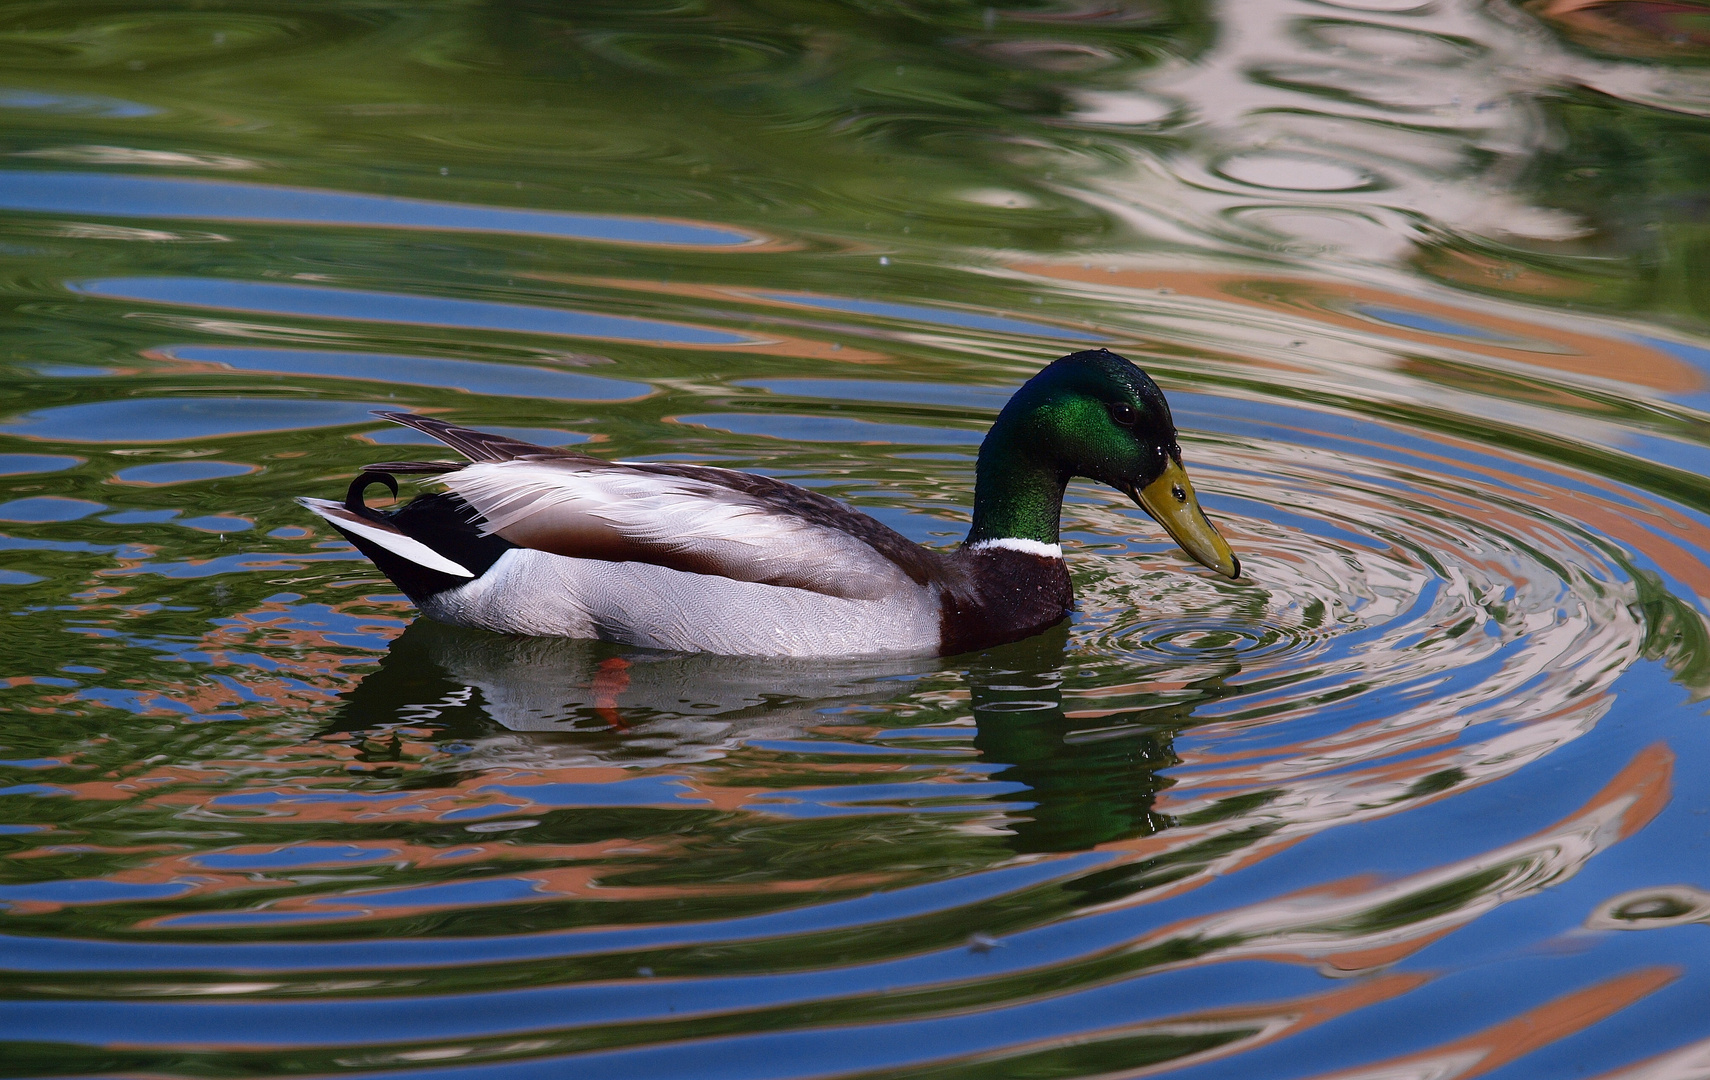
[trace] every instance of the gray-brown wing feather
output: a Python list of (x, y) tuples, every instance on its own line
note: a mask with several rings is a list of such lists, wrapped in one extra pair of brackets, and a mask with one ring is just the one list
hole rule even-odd
[(741, 494), (775, 514), (795, 518), (857, 538), (898, 567), (914, 581), (923, 585), (945, 573), (944, 557), (917, 544), (869, 516), (824, 495), (765, 476), (704, 466), (669, 463), (651, 463), (632, 467), (661, 475), (699, 479)]
[[(477, 432), (412, 414), (381, 414), (427, 433), (475, 459), (472, 465), (444, 474), (443, 482), (473, 508), (481, 528), (520, 546), (575, 558), (645, 562), (694, 573), (796, 588), (852, 599), (877, 599), (922, 586), (945, 572), (944, 558), (915, 544), (871, 518), (819, 494), (766, 477), (710, 467), (661, 463), (620, 463)], [(404, 471), (443, 472), (434, 463), (391, 463), (416, 466)]]

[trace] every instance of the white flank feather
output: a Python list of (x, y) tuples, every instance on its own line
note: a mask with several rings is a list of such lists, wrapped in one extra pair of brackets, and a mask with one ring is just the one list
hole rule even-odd
[(358, 535), (403, 558), (426, 568), (454, 576), (472, 578), (477, 576), (458, 563), (445, 557), (426, 545), (389, 526), (374, 522), (351, 512), (339, 503), (313, 498), (299, 498), (299, 503), (345, 531)]
[(523, 548), (506, 551), (483, 577), (424, 599), (423, 611), (441, 621), (509, 634), (591, 637), (666, 650), (752, 656), (836, 657), (934, 654), (940, 646), (940, 600), (933, 591), (915, 586), (880, 600), (855, 600), (799, 589), (683, 572), (645, 563), (575, 559)]

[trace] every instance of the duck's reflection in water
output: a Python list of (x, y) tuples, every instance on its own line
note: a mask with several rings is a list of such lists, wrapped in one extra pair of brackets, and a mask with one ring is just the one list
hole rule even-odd
[[(478, 757), (513, 758), (532, 749), (539, 765), (605, 763), (631, 766), (719, 757), (740, 739), (798, 737), (806, 728), (835, 721), (837, 713), (859, 703), (884, 700), (906, 691), (912, 679), (938, 666), (931, 660), (828, 661), (823, 659), (735, 657), (651, 651), (591, 640), (510, 637), (417, 619), (394, 643), (375, 671), (349, 693), (333, 724), (337, 730), (360, 731), (397, 723), (431, 723), (445, 735), (476, 740)], [(494, 740), (492, 723), (522, 737)]]
[(1160, 773), (1179, 762), (1172, 745), (1177, 732), (1191, 723), (1193, 706), (1226, 692), (1225, 681), (1241, 669), (1236, 662), (1176, 694), (1169, 703), (1120, 709), (1067, 710), (1064, 696), (1066, 632), (1057, 631), (977, 656), (965, 669), (977, 731), (974, 742), (993, 780), (1024, 784), (1034, 806), (1009, 818), (1010, 846), (1021, 853), (1082, 850), (1110, 841), (1149, 835), (1172, 823), (1153, 809), (1157, 793), (1172, 782)]
[[(421, 620), (412, 624), (334, 716), (334, 730), (364, 731), (428, 724), (444, 739), (467, 741), (468, 766), (660, 766), (723, 758), (740, 745), (773, 740), (823, 739), (837, 724), (850, 727), (849, 744), (877, 736), (872, 749), (908, 757), (913, 739), (890, 741), (886, 729), (868, 727), (873, 711), (904, 704), (925, 724), (948, 722), (946, 736), (961, 735), (970, 712), (975, 724), (968, 774), (1002, 785), (1006, 845), (1019, 852), (1071, 851), (1152, 833), (1170, 823), (1153, 810), (1154, 795), (1169, 782), (1158, 771), (1176, 763), (1171, 739), (1189, 720), (1193, 702), (1218, 693), (1214, 685), (1189, 701), (1094, 716), (1073, 716), (1064, 707), (1066, 627), (969, 658), (838, 661), (661, 653), (585, 640), (508, 637)], [(931, 701), (924, 716), (915, 707), (922, 698)]]

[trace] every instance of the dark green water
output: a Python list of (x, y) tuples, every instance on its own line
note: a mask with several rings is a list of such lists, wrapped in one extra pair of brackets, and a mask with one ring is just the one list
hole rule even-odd
[[(1065, 0), (1020, 6), (768, 3), (0, 4), (0, 1076), (775, 1077), (1704, 1077), (1710, 1056), (1710, 608), (1710, 8), (1694, 3)], [(1190, 472), (1251, 578), (1232, 585), (1190, 564), (1115, 491), (1073, 487), (1064, 536), (1081, 603), (1070, 626), (991, 653), (942, 661), (807, 663), (649, 653), (596, 643), (507, 639), (428, 624), (292, 497), (336, 497), (363, 462), (435, 453), (368, 412), (404, 408), (614, 457), (706, 460), (783, 477), (847, 500), (922, 543), (954, 544), (967, 525), (974, 447), (1012, 388), (1052, 357), (1097, 343), (1135, 358), (1171, 395)]]

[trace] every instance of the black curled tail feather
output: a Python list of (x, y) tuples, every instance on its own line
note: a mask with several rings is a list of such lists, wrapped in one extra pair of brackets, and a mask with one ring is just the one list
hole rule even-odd
[(400, 489), (397, 479), (389, 472), (370, 467), (357, 476), (348, 487), (344, 503), (345, 508), (353, 513), (366, 517), (376, 517), (380, 515), (366, 505), (364, 498), (366, 489), (374, 483), (380, 483), (387, 487), (394, 499), (398, 498)]

